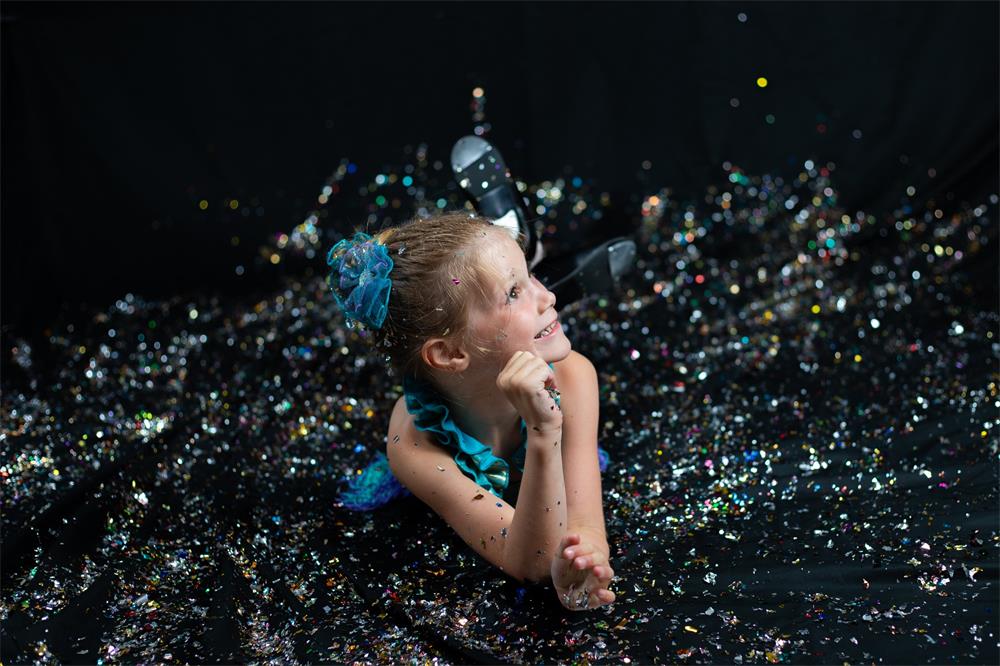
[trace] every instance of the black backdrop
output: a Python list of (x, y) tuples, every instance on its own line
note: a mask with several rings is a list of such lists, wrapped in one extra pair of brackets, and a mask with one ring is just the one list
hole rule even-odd
[[(445, 160), (452, 141), (473, 129), (468, 103), (473, 86), (483, 86), (491, 134), (520, 178), (542, 180), (568, 164), (623, 200), (666, 185), (679, 197), (699, 195), (727, 159), (753, 172), (777, 171), (808, 158), (836, 162), (845, 206), (880, 210), (894, 205), (908, 184), (922, 196), (974, 196), (995, 186), (997, 170), (997, 3), (381, 3), (7, 3), (3, 7), (3, 322), (6, 333), (29, 337), (62, 315), (71, 320), (130, 291), (153, 297), (196, 289), (244, 289), (250, 280), (273, 281), (273, 270), (235, 275), (233, 266), (251, 263), (261, 238), (303, 220), (323, 181), (344, 156), (370, 171), (400, 158), (403, 146), (427, 141), (430, 157)], [(230, 198), (256, 201), (263, 214), (246, 218), (222, 206)], [(757, 76), (769, 78), (766, 89), (755, 86)]]
[[(451, 142), (472, 130), (470, 97), (473, 86), (484, 87), (490, 133), (519, 177), (536, 183), (569, 165), (627, 204), (665, 185), (678, 197), (696, 197), (720, 177), (726, 159), (754, 173), (788, 170), (806, 158), (835, 162), (842, 201), (848, 209), (890, 210), (910, 184), (918, 197), (972, 198), (996, 190), (998, 103), (997, 3), (199, 3), (8, 3), (3, 4), (3, 249), (2, 322), (5, 335), (32, 338), (57, 321), (75, 321), (130, 291), (148, 298), (211, 288), (233, 293), (273, 283), (277, 272), (295, 269), (254, 260), (262, 240), (303, 220), (325, 179), (345, 156), (359, 165), (358, 178), (402, 157), (404, 147), (426, 142), (430, 159), (446, 161)], [(232, 198), (251, 205), (249, 218), (223, 206)], [(343, 226), (363, 222), (348, 209), (338, 214)]]

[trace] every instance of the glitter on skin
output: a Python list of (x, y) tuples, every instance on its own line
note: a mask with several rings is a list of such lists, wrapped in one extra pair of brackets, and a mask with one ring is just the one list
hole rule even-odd
[[(1, 613), (6, 629), (26, 637), (23, 654), (4, 655), (12, 663), (44, 659), (70, 662), (447, 661), (444, 638), (500, 661), (869, 662), (920, 651), (927, 661), (986, 662), (995, 646), (997, 533), (997, 313), (978, 301), (975, 266), (996, 252), (996, 200), (880, 216), (838, 207), (832, 165), (808, 164), (782, 175), (750, 175), (728, 164), (704, 201), (678, 203), (665, 189), (642, 193), (639, 270), (626, 277), (622, 301), (598, 298), (568, 306), (559, 317), (600, 373), (600, 441), (613, 460), (602, 480), (618, 602), (592, 615), (553, 615), (549, 593), (519, 584), (486, 564), (431, 512), (402, 499), (371, 515), (346, 512), (336, 506), (338, 483), (364, 466), (385, 442), (387, 408), (402, 390), (360, 330), (344, 327), (320, 278), (294, 279), (255, 300), (232, 302), (208, 296), (159, 302), (126, 295), (79, 330), (57, 326), (45, 345), (6, 342), (19, 377), (4, 377), (0, 430), (5, 552)], [(372, 226), (408, 207), (462, 207), (458, 198), (427, 205), (424, 194), (445, 192), (448, 175), (422, 144), (367, 198), (405, 201), (400, 209), (374, 207)], [(551, 237), (577, 208), (584, 217), (604, 211), (600, 190), (571, 175), (523, 187), (553, 213)], [(92, 619), (94, 643), (68, 649), (43, 632), (59, 613), (81, 613)], [(264, 256), (306, 252), (326, 245), (317, 219)], [(233, 626), (229, 649), (209, 637), (204, 628), (222, 619)], [(344, 161), (342, 179), (366, 180)], [(503, 542), (506, 526), (485, 543)]]

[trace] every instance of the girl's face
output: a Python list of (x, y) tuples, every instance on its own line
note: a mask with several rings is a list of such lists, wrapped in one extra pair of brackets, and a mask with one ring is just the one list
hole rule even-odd
[(497, 234), (496, 240), (482, 249), (481, 259), (489, 264), (496, 277), (490, 287), (486, 304), (472, 311), (470, 324), (473, 337), (481, 346), (480, 352), (491, 359), (501, 370), (515, 351), (529, 351), (550, 363), (564, 360), (571, 350), (571, 344), (559, 323), (555, 308), (556, 296), (529, 273), (523, 252), (511, 237)]

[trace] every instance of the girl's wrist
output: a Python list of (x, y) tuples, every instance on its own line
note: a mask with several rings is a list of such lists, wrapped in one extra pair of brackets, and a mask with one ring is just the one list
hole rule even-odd
[(562, 476), (562, 461), (561, 436), (558, 434), (533, 432), (528, 436), (526, 444), (526, 454), (537, 461), (546, 461), (546, 464), (550, 464), (555, 465), (552, 472), (558, 472), (560, 477)]
[(527, 443), (529, 447), (538, 447), (551, 450), (558, 448), (561, 443), (562, 437), (562, 427), (551, 427), (539, 426), (529, 428), (527, 439)]
[(555, 433), (561, 435), (563, 427), (561, 421), (557, 422), (549, 423), (542, 422), (528, 427), (528, 433), (529, 437), (533, 434), (544, 434), (546, 435)]

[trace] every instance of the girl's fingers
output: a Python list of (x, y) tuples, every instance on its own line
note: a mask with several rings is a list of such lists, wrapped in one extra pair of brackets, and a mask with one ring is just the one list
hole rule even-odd
[(605, 589), (599, 589), (590, 593), (589, 598), (589, 608), (593, 609), (605, 605), (612, 603), (616, 597), (612, 591)]
[(580, 536), (577, 534), (567, 534), (561, 539), (559, 548), (562, 554), (565, 559), (571, 559), (575, 555), (567, 554), (567, 549), (572, 546), (577, 546), (580, 542)]
[(527, 374), (536, 370), (538, 361), (540, 363), (540, 359), (529, 352), (519, 351), (513, 354), (509, 366), (513, 375), (518, 373)]
[(610, 566), (604, 565), (598, 565), (593, 567), (593, 575), (603, 584), (605, 584), (611, 580), (614, 576), (614, 571)]
[(532, 369), (536, 371), (543, 377), (543, 383), (555, 387), (555, 376), (553, 371), (543, 359), (539, 357), (535, 357), (536, 362)]
[(589, 556), (577, 556), (574, 561), (574, 567), (578, 570), (583, 570), (593, 565), (592, 558)]
[(545, 377), (553, 374), (547, 363), (541, 357), (533, 355), (529, 352), (523, 352), (524, 355), (521, 357), (524, 362), (521, 370), (527, 375), (535, 375), (536, 373)]
[(529, 352), (523, 351), (517, 351), (512, 356), (507, 366), (508, 371), (512, 377), (516, 377), (519, 373), (529, 372), (535, 360), (539, 360), (534, 355)]
[(516, 351), (511, 357), (504, 368), (504, 372), (508, 373), (512, 378), (518, 372), (525, 361), (525, 353), (522, 351)]
[(539, 385), (543, 388), (550, 384), (555, 389), (554, 375), (551, 370), (545, 362), (541, 358), (537, 358), (533, 362), (525, 364), (521, 371), (524, 375), (524, 382), (533, 385)]
[(572, 589), (560, 598), (567, 609), (578, 611), (589, 609), (595, 609), (614, 602), (616, 598), (616, 594), (605, 588), (598, 588), (589, 590), (585, 588), (575, 595)]
[(570, 560), (583, 553), (580, 546), (581, 538), (579, 534), (569, 534), (564, 536), (560, 543), (560, 551), (563, 558)]

